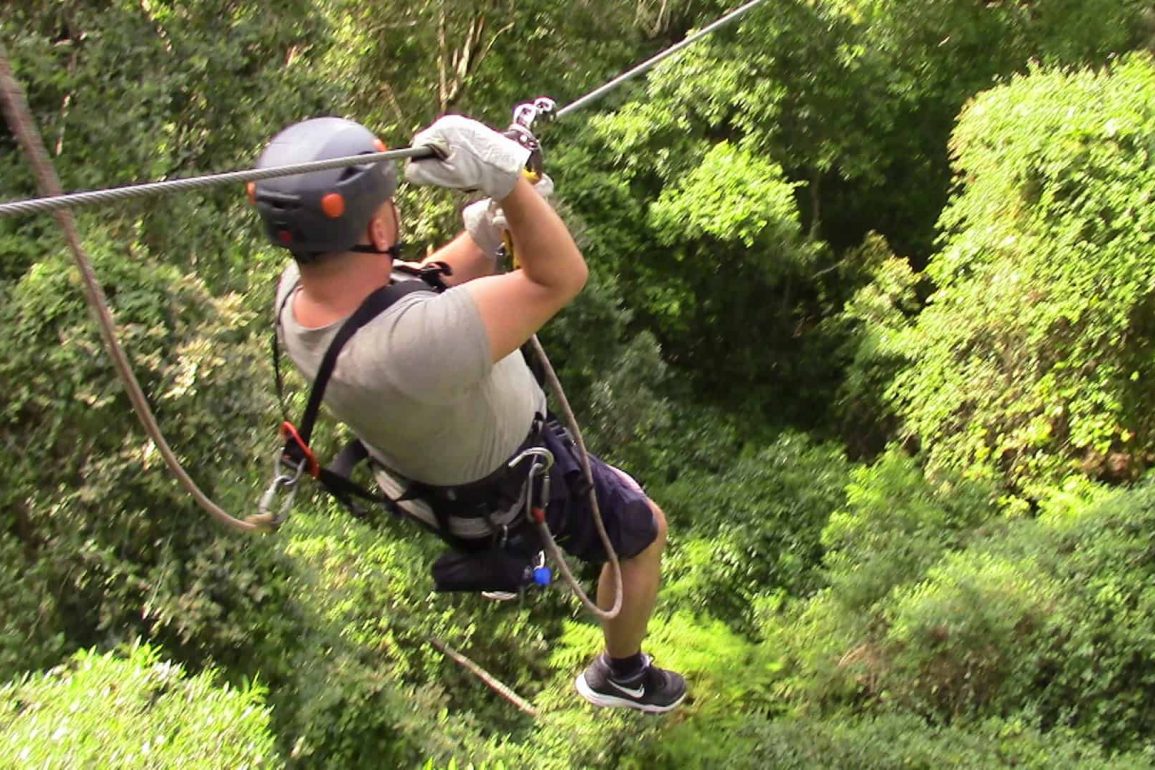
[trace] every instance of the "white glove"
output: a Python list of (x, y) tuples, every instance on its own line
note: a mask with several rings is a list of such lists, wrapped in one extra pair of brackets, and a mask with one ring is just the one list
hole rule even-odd
[(530, 151), (514, 141), (472, 119), (454, 115), (441, 118), (428, 128), (416, 134), (412, 141), (412, 146), (430, 146), (435, 148), (442, 157), (408, 162), (405, 171), (406, 177), (410, 182), (421, 185), (433, 185), (465, 190), (481, 190), (491, 198), (500, 199), (508, 196), (513, 189), (530, 155)]
[[(491, 258), (495, 258), (504, 241), (503, 233), (507, 228), (504, 212), (494, 199), (482, 199), (466, 207), (463, 211), (462, 216), (465, 228), (474, 242)], [(552, 194), (554, 187), (552, 180), (548, 175), (543, 174), (533, 186), (542, 198), (547, 200)]]

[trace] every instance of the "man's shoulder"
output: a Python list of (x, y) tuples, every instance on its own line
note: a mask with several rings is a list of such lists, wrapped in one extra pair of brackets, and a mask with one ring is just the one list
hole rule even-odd
[(300, 282), (300, 271), (296, 262), (291, 260), (282, 272), (278, 282), (275, 298), (275, 312), (279, 313), (283, 307), (288, 296)]

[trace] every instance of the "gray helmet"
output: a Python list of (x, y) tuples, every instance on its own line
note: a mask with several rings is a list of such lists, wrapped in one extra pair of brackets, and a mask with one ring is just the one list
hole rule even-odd
[[(273, 244), (289, 249), (298, 261), (311, 261), (323, 253), (349, 251), (365, 236), (369, 222), (379, 206), (393, 195), (397, 186), (396, 170), (390, 161), (312, 172), (258, 181), (249, 185), (249, 196), (264, 221), (267, 236)], [(385, 151), (385, 145), (366, 128), (353, 121), (324, 116), (294, 124), (275, 136), (258, 160), (257, 169)]]

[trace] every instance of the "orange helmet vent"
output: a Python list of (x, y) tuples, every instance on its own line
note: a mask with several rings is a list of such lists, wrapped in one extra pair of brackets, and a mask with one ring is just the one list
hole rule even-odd
[(338, 193), (328, 193), (321, 200), (321, 206), (322, 210), (326, 216), (332, 219), (336, 219), (342, 216), (345, 211), (345, 201), (342, 195)]

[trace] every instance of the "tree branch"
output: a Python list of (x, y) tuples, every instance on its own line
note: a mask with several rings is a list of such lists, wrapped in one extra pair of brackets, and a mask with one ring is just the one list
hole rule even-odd
[(502, 683), (474, 662), (435, 637), (428, 637), (429, 644), (483, 681), (490, 688), (521, 711), (534, 718), (539, 717), (539, 712), (530, 704), (518, 695), (510, 688)]
[(444, 113), (448, 105), (447, 92), (447, 60), (449, 56), (446, 32), (446, 17), (443, 5), (438, 12), (438, 83), (439, 112)]

